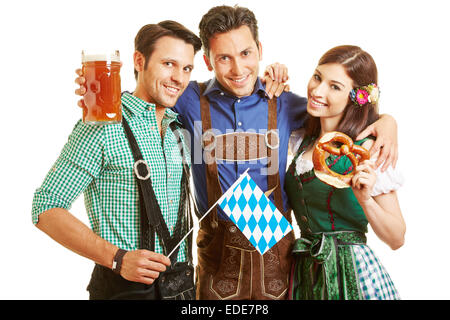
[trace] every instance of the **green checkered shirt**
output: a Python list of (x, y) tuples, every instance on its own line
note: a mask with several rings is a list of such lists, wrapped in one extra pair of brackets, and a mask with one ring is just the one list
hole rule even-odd
[[(95, 126), (85, 124), (80, 120), (75, 127), (55, 164), (48, 173), (41, 187), (37, 189), (34, 195), (32, 211), (32, 222), (36, 224), (41, 213), (52, 208), (63, 208), (69, 210), (72, 204), (83, 191), (84, 193), (85, 205), (92, 230), (102, 238), (125, 250), (135, 250), (139, 248), (140, 218), (138, 189), (133, 172), (134, 160), (122, 124)], [(155, 194), (168, 227), (171, 232), (176, 224), (180, 195), (180, 186), (182, 174), (182, 159), (175, 135), (168, 126), (171, 122), (176, 121), (177, 114), (167, 108), (162, 123), (163, 140), (158, 130), (154, 105), (137, 98), (126, 92), (122, 95), (123, 117), (127, 120), (139, 146), (144, 159), (150, 165), (151, 179)], [(182, 243), (177, 261), (186, 261), (186, 243)], [(155, 251), (162, 253), (158, 237), (156, 237)], [(186, 161), (191, 158), (185, 145)]]

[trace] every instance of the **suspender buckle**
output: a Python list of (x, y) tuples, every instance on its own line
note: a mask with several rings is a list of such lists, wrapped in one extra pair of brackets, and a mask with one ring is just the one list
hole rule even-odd
[[(137, 178), (141, 180), (147, 180), (150, 176), (150, 169), (148, 165), (145, 161), (141, 159), (142, 160), (137, 160), (134, 164), (133, 168)], [(138, 168), (138, 166), (141, 164), (145, 165), (146, 171), (147, 172), (145, 176), (142, 176), (139, 171)]]

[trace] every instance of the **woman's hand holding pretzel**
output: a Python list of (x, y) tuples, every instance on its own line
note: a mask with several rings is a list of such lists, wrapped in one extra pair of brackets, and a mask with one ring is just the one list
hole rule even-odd
[(370, 160), (365, 160), (360, 164), (356, 167), (354, 171), (355, 173), (351, 181), (351, 186), (354, 194), (360, 203), (371, 199), (371, 192), (376, 182), (377, 177), (375, 171), (375, 163)]

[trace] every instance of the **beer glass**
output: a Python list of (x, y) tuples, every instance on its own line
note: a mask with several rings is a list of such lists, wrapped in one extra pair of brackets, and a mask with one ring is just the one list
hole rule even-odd
[(111, 124), (120, 123), (122, 119), (121, 104), (121, 99), (120, 58), (119, 51), (115, 50), (110, 52), (104, 51), (94, 51), (82, 50), (82, 71), (86, 80), (85, 84), (86, 90), (84, 97), (83, 116), (83, 122), (87, 124), (99, 125), (100, 124)]

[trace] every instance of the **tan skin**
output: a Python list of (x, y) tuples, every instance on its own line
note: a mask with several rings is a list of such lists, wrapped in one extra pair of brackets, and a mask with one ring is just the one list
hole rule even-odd
[[(187, 45), (182, 41), (168, 37), (164, 37), (159, 40), (160, 44), (150, 58), (147, 69), (144, 69), (145, 59), (141, 53), (136, 51), (133, 56), (134, 66), (138, 73), (137, 85), (133, 95), (145, 101), (155, 103), (158, 127), (161, 133), (161, 123), (165, 112), (165, 108), (174, 106), (176, 101), (188, 84), (193, 66), (194, 51), (191, 45)], [(110, 243), (97, 235), (87, 226), (65, 209), (55, 208), (47, 211), (40, 215), (37, 227), (59, 243), (71, 250), (106, 267), (111, 268), (113, 259), (118, 247)], [(163, 255), (147, 250), (128, 251), (123, 258), (121, 274), (126, 280), (150, 284), (170, 265), (170, 260)], [(266, 88), (268, 95), (279, 95), (287, 86), (269, 79)], [(79, 77), (74, 81), (81, 86), (74, 92), (78, 95), (83, 95), (87, 90), (83, 85), (85, 81), (81, 69), (75, 70)], [(81, 107), (85, 107), (82, 99), (77, 103)]]
[[(397, 128), (396, 120), (391, 116), (383, 113), (378, 121), (369, 126), (359, 134), (356, 140), (360, 140), (365, 138), (370, 135), (376, 136), (377, 138), (374, 144), (370, 146), (369, 150), (372, 156), (375, 155), (379, 155), (375, 163), (375, 167), (377, 168), (382, 164), (381, 171), (383, 172), (390, 166), (395, 167), (398, 160), (398, 151)], [(289, 79), (287, 68), (284, 64), (275, 63), (267, 67), (265, 71), (266, 79), (269, 78), (274, 80), (272, 81), (279, 81), (284, 82)]]
[[(227, 91), (237, 97), (248, 96), (252, 94), (259, 70), (259, 62), (262, 57), (261, 43), (256, 44), (251, 34), (250, 30), (246, 25), (237, 29), (214, 36), (210, 41), (210, 50), (208, 55), (204, 54), (204, 59), (209, 71), (215, 71), (215, 77)], [(284, 83), (288, 80), (287, 69), (283, 64), (276, 63), (269, 66), (261, 81), (266, 84), (266, 91), (269, 97), (280, 96), (283, 91), (289, 91), (289, 86)], [(78, 76), (74, 81), (81, 86), (75, 90), (76, 95), (85, 95), (86, 89), (84, 86), (85, 80), (81, 69), (77, 69), (76, 72)], [(79, 107), (84, 107), (82, 98), (78, 103)]]
[[(248, 27), (244, 26), (236, 30), (217, 35), (211, 40), (210, 51), (203, 57), (210, 71), (214, 71), (216, 77), (225, 89), (236, 96), (243, 96), (250, 95), (254, 87), (254, 81), (259, 70), (259, 62), (262, 56), (262, 47), (260, 43), (257, 44), (251, 36)], [(121, 273), (124, 278), (145, 283), (152, 283), (159, 274), (170, 262), (167, 257), (146, 251), (136, 250), (125, 255)], [(83, 225), (75, 230), (80, 233), (75, 236), (82, 240), (91, 239), (88, 244), (79, 248), (73, 245), (72, 240), (62, 244), (83, 255), (107, 267), (111, 267), (113, 257), (118, 248), (96, 237), (90, 229)], [(266, 82), (266, 91), (270, 97), (274, 95), (278, 96), (284, 91), (290, 88), (278, 80), (288, 80), (287, 72), (281, 64), (275, 64), (270, 67), (276, 71), (268, 71), (263, 82)], [(383, 134), (375, 132), (384, 125), (379, 124), (365, 130), (367, 134), (374, 131), (378, 138), (377, 144), (387, 146), (386, 141), (383, 142)], [(134, 58), (135, 67), (141, 77), (145, 72), (142, 68), (144, 59), (139, 53), (135, 53)], [(78, 77), (75, 81), (81, 86), (74, 92), (81, 96), (86, 92), (83, 85), (85, 81), (80, 70), (76, 70)], [(157, 113), (158, 122), (159, 124), (164, 113), (162, 108), (171, 106), (166, 102), (153, 99), (157, 106)], [(139, 85), (145, 85), (138, 76), (137, 93), (141, 99), (148, 99), (139, 89)], [(193, 62), (186, 64), (178, 64), (178, 72), (182, 75), (182, 70), (189, 65), (193, 65)], [(168, 85), (177, 87), (177, 79), (170, 82), (161, 82), (161, 86)], [(47, 219), (45, 212), (41, 217), (38, 227), (46, 229), (41, 222)], [(75, 218), (69, 215), (66, 222), (76, 224)], [(79, 100), (78, 105), (83, 108), (83, 101)], [(396, 125), (394, 120), (394, 129), (389, 132), (396, 132)], [(148, 96), (156, 99), (156, 93)], [(95, 246), (98, 250), (92, 249), (91, 246)]]
[[(169, 37), (161, 37), (155, 45), (155, 50), (149, 60), (148, 67), (144, 70), (144, 58), (138, 51), (134, 55), (134, 64), (138, 74), (137, 84), (134, 95), (143, 100), (155, 104), (158, 123), (162, 120), (166, 107), (173, 107), (179, 97), (188, 85), (193, 66), (194, 54), (194, 47), (181, 40)], [(97, 235), (87, 226), (65, 209), (55, 208), (47, 211), (39, 216), (39, 221), (36, 226), (56, 241), (71, 250), (106, 267), (111, 268), (114, 256), (117, 251), (118, 247), (110, 243)], [(123, 278), (132, 281), (150, 284), (170, 265), (170, 260), (164, 255), (147, 250), (136, 250), (128, 252), (124, 255), (120, 274)]]
[[(377, 236), (394, 250), (400, 248), (404, 243), (404, 237), (406, 230), (406, 225), (401, 212), (396, 192), (394, 191), (373, 197), (370, 194), (376, 182), (375, 165), (372, 161), (366, 160), (355, 168), (355, 175), (352, 180), (351, 187), (371, 226)], [(320, 118), (321, 128), (321, 135), (327, 132), (335, 131), (348, 102), (348, 96), (350, 91), (353, 87), (353, 81), (346, 73), (344, 67), (338, 64), (325, 64), (317, 67), (311, 79), (308, 84), (308, 101), (307, 110), (309, 114)], [(302, 155), (303, 159), (312, 161), (312, 155), (314, 148), (318, 140)], [(372, 140), (368, 140), (362, 144), (367, 149), (373, 148), (374, 143)]]
[[(232, 78), (238, 79), (250, 74), (250, 79), (245, 81), (253, 82), (255, 79), (255, 70), (259, 70), (259, 62), (262, 58), (262, 45), (260, 42), (256, 43), (251, 34), (250, 30), (246, 25), (226, 33), (215, 35), (210, 41), (210, 51), (203, 56), (209, 71), (214, 71), (216, 77), (224, 88), (237, 97), (250, 95), (253, 88), (250, 84), (244, 88), (233, 86)], [(383, 114), (379, 120), (362, 131), (357, 138), (359, 140), (371, 135), (377, 136), (375, 144), (370, 149), (371, 154), (380, 154), (376, 162), (376, 167), (382, 166), (381, 170), (384, 171), (391, 165), (395, 167), (398, 157), (397, 123), (391, 115)], [(276, 96), (280, 96), (283, 91), (289, 91), (289, 86), (285, 82), (289, 80), (287, 66), (277, 63), (268, 66), (265, 71), (261, 81), (266, 84), (266, 91), (269, 97)], [(78, 76), (75, 81), (81, 87), (75, 90), (76, 94), (82, 96), (86, 92), (83, 85), (85, 80), (82, 76), (81, 68), (75, 71)], [(83, 103), (82, 99), (77, 103), (81, 108)]]

